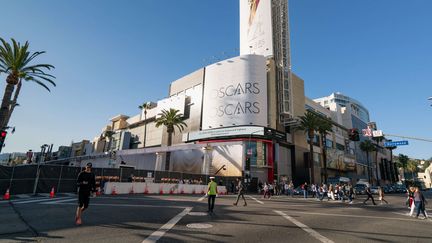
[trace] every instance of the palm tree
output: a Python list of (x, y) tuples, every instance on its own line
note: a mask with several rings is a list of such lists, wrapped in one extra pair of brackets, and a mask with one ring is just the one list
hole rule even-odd
[(310, 178), (309, 182), (310, 184), (314, 183), (314, 178), (313, 157), (313, 140), (315, 136), (315, 132), (318, 131), (319, 126), (321, 121), (320, 117), (314, 113), (310, 111), (306, 111), (305, 115), (299, 117), (300, 119), (300, 124), (298, 128), (297, 126), (297, 130), (301, 130), (305, 132), (307, 135), (309, 139), (308, 144), (309, 142), (309, 159), (308, 163), (309, 175)]
[(375, 152), (376, 150), (376, 175), (377, 185), (380, 185), (380, 183), (378, 179), (378, 169), (379, 165), (378, 160), (378, 152), (379, 144), (383, 139), (383, 137), (372, 137), (372, 139), (376, 142), (375, 146), (376, 146)]
[(360, 143), (360, 149), (365, 152), (366, 152), (368, 168), (368, 178), (370, 184), (371, 182), (371, 170), (369, 158), (369, 154), (370, 152), (375, 151), (375, 147), (370, 140), (366, 140)]
[(145, 120), (144, 134), (143, 147), (145, 147), (146, 139), (146, 134), (147, 118), (146, 120), (147, 111), (150, 107), (150, 102), (146, 102), (144, 103), (138, 107), (139, 109), (144, 110), (144, 122)]
[(320, 133), (322, 141), (322, 152), (323, 156), (324, 176), (324, 183), (328, 184), (327, 183), (328, 176), (327, 169), (327, 157), (326, 148), (327, 150), (326, 141), (326, 135), (330, 132), (332, 131), (332, 121), (329, 119), (325, 117), (320, 117), (321, 119), (321, 121), (318, 127), (317, 131)]
[(407, 164), (407, 169), (410, 173), (411, 171), (413, 182), (415, 181), (414, 175), (414, 172), (417, 172), (417, 165), (413, 160), (409, 160)]
[[(179, 110), (174, 109), (170, 108), (169, 111), (165, 110), (162, 110), (162, 112), (158, 114), (159, 116), (156, 120), (156, 127), (165, 126), (166, 126), (167, 130), (168, 136), (167, 146), (171, 146), (172, 142), (172, 134), (175, 133), (175, 126), (181, 133), (187, 125), (183, 120), (183, 114), (179, 113)], [(170, 152), (167, 152), (165, 168), (165, 170), (169, 170), (170, 156)]]
[[(28, 49), (30, 44), (27, 40), (23, 46), (12, 38), (12, 45), (5, 41), (4, 39), (0, 38), (1, 43), (0, 46), (0, 73), (4, 72), (7, 76), (6, 81), (6, 86), (0, 109), (0, 128), (5, 128), (7, 126), (13, 111), (17, 105), (17, 101), (21, 88), (23, 80), (35, 82), (49, 91), (51, 91), (45, 83), (47, 82), (54, 86), (56, 86), (53, 80), (54, 76), (44, 72), (44, 71), (53, 69), (55, 66), (48, 64), (41, 64), (29, 65), (32, 60), (40, 55), (45, 53), (44, 51), (31, 53)], [(11, 100), (13, 93), (15, 94), (12, 100)]]
[(409, 159), (409, 157), (408, 156), (403, 154), (399, 154), (398, 158), (399, 164), (403, 169), (403, 177), (406, 178), (405, 173)]

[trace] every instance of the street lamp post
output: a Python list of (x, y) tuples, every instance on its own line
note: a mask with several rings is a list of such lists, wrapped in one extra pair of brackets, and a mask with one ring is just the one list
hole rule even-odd
[(47, 144), (43, 144), (41, 147), (41, 152), (40, 157), (38, 161), (37, 169), (36, 174), (34, 185), (33, 191), (33, 195), (36, 195), (36, 192), (39, 179), (40, 173), (40, 165), (43, 161), (44, 158), (43, 158), (46, 148), (50, 146)]

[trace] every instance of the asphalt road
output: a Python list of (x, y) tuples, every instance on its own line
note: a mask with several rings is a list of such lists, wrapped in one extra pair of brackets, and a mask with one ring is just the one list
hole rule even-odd
[(233, 207), (234, 196), (219, 196), (216, 200), (216, 206), (214, 215), (207, 215), (207, 199), (200, 196), (172, 195), (128, 195), (104, 196), (91, 199), (90, 208), (83, 214), (83, 226), (74, 226), (74, 215), (76, 208), (76, 198), (72, 195), (64, 195), (52, 199), (44, 197), (16, 199), (11, 202), (0, 201), (0, 242), (134, 242), (138, 243), (159, 242), (327, 242), (432, 242), (432, 220), (417, 219), (407, 216), (408, 210), (404, 205), (405, 195), (387, 195), (386, 199), (390, 203), (374, 206), (370, 203), (363, 205), (361, 198), (357, 198), (354, 204), (328, 201), (320, 202), (314, 199), (291, 198), (284, 196), (273, 197), (269, 200), (256, 195), (247, 196), (248, 206), (244, 207), (242, 202)]

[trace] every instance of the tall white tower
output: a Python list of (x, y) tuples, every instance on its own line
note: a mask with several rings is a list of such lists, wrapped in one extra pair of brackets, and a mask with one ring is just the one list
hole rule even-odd
[(293, 116), (292, 107), (291, 70), (290, 48), (288, 8), (288, 0), (240, 0), (240, 55), (252, 54), (263, 55), (269, 59), (274, 59), (276, 75), (275, 79), (277, 83), (277, 98), (279, 122), (284, 124), (290, 120)]

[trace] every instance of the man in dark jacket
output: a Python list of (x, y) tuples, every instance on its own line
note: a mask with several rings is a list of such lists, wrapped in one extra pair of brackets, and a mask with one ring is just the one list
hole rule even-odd
[(366, 204), (366, 200), (367, 202), (370, 198), (375, 206), (376, 204), (372, 195), (372, 194), (369, 184), (366, 188), (366, 192), (367, 198), (363, 203)]
[(85, 170), (79, 173), (77, 181), (78, 193), (78, 201), (79, 205), (76, 212), (76, 216), (75, 221), (76, 225), (81, 225), (82, 223), (81, 216), (83, 211), (87, 209), (89, 204), (90, 196), (91, 193), (96, 191), (95, 184), (95, 177), (94, 173), (91, 172), (92, 165), (91, 163), (87, 163)]
[(240, 197), (242, 197), (244, 201), (244, 206), (247, 206), (247, 203), (245, 199), (244, 194), (246, 190), (245, 186), (239, 178), (236, 179), (237, 184), (237, 188), (238, 194), (237, 199), (235, 203), (233, 205), (237, 206), (238, 200), (239, 202)]

